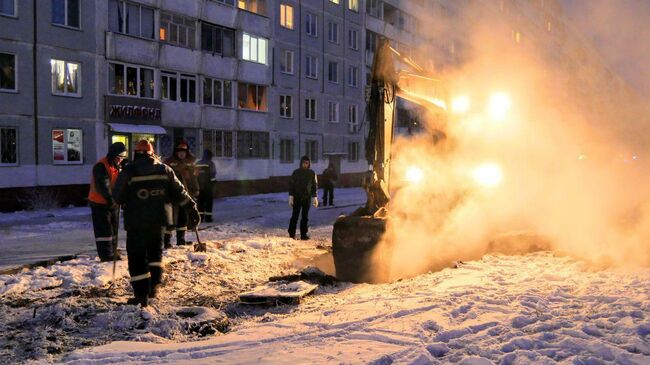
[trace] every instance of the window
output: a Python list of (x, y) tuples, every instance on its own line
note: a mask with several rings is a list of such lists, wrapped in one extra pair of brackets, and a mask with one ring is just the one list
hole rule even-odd
[(7, 127), (0, 127), (0, 165), (15, 165), (18, 163), (17, 156), (17, 128)]
[(306, 77), (315, 79), (318, 78), (318, 58), (314, 56), (308, 55), (306, 55), (306, 62), (305, 73)]
[(53, 164), (83, 164), (83, 146), (82, 129), (54, 129), (52, 132), (52, 148)]
[(369, 52), (373, 53), (376, 51), (378, 42), (378, 34), (371, 31), (367, 31), (366, 34), (366, 51)]
[(338, 123), (339, 121), (339, 103), (337, 102), (329, 102), (328, 107), (328, 122), (334, 123)]
[(79, 63), (69, 62), (55, 59), (51, 59), (51, 79), (52, 93), (56, 95), (81, 96), (80, 83), (81, 85), (81, 67)]
[(52, 23), (54, 24), (66, 26), (76, 28), (80, 28), (80, 0), (52, 0)]
[(305, 99), (305, 118), (308, 120), (317, 120), (317, 108), (316, 99)]
[(328, 41), (334, 43), (338, 44), (339, 42), (339, 24), (334, 22), (329, 22), (328, 25)]
[(235, 30), (218, 26), (203, 22), (201, 26), (201, 49), (216, 54), (220, 54), (226, 57), (235, 57)]
[(336, 62), (328, 62), (328, 80), (329, 82), (338, 83), (338, 63)]
[(305, 143), (305, 150), (306, 154), (312, 162), (318, 162), (318, 142), (315, 140), (307, 140)]
[(0, 53), (0, 91), (17, 91), (16, 84), (17, 73), (16, 70), (16, 56), (11, 54)]
[(161, 71), (161, 99), (166, 100), (176, 101), (178, 98), (178, 86), (177, 77), (176, 73), (172, 73), (163, 71)]
[(235, 0), (216, 0), (216, 1), (227, 5), (234, 6), (235, 4)]
[(266, 0), (238, 0), (238, 8), (251, 12), (258, 14), (265, 15), (266, 11)]
[(112, 94), (134, 96), (146, 98), (153, 98), (155, 89), (154, 76), (154, 70), (146, 67), (134, 66), (116, 63), (109, 63), (109, 92)]
[(383, 18), (383, 0), (366, 0), (366, 11), (368, 14), (381, 19)]
[(357, 50), (359, 49), (359, 36), (358, 38), (359, 33), (357, 29), (349, 29), (348, 36), (348, 46), (350, 49)]
[(280, 162), (283, 163), (293, 163), (294, 161), (294, 141), (290, 139), (281, 139), (280, 142)]
[(267, 107), (266, 86), (244, 83), (239, 82), (238, 85), (238, 105), (240, 109), (244, 109), (262, 111), (266, 111)]
[(353, 162), (354, 162), (358, 161), (359, 157), (359, 142), (349, 142), (348, 145), (348, 161)]
[(358, 12), (359, 10), (359, 0), (348, 0), (348, 9), (352, 11)]
[(358, 124), (358, 109), (357, 105), (349, 105), (348, 114), (348, 120), (349, 132), (351, 133), (355, 133), (357, 132)]
[(232, 81), (214, 79), (208, 78), (204, 78), (203, 83), (203, 103), (206, 105), (212, 105), (226, 107), (232, 107)]
[(287, 118), (292, 118), (292, 96), (290, 95), (280, 95), (280, 117)]
[(317, 28), (318, 18), (315, 14), (311, 13), (307, 12), (309, 13), (306, 13), (306, 19), (305, 23), (306, 29), (306, 34), (315, 37), (317, 37)]
[(265, 158), (269, 158), (269, 133), (265, 132), (257, 132), (239, 131), (237, 134), (237, 158), (244, 159)]
[(247, 33), (243, 33), (242, 54), (242, 59), (263, 64), (266, 64), (267, 56), (267, 44), (268, 42), (265, 38), (253, 36)]
[(180, 102), (196, 103), (196, 77), (192, 75), (180, 74)]
[(154, 9), (119, 0), (109, 0), (109, 31), (151, 39), (155, 39), (154, 30)]
[(213, 156), (219, 158), (233, 158), (233, 131), (211, 130), (203, 130), (203, 148), (208, 149), (213, 152)]
[(289, 74), (293, 74), (294, 72), (294, 52), (292, 51), (284, 50), (283, 53), (280, 64), (280, 71), (283, 73)]
[(289, 29), (294, 29), (293, 7), (289, 5), (285, 4), (281, 4), (280, 7), (280, 23), (282, 27)]
[(358, 71), (358, 67), (354, 66), (349, 66), (348, 71), (348, 86), (355, 87), (359, 86), (358, 85), (358, 76), (359, 72)]
[(0, 0), (0, 15), (10, 16), (15, 17), (16, 15), (16, 0)]
[(340, 4), (340, 0), (329, 0), (330, 2), (336, 4)]
[(172, 44), (192, 48), (196, 48), (196, 22), (194, 19), (186, 17), (165, 12), (161, 12), (160, 15), (159, 40)]

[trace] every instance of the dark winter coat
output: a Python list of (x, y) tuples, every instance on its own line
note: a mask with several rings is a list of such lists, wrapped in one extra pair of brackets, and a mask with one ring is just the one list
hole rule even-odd
[(335, 169), (331, 164), (328, 168), (323, 171), (322, 177), (322, 181), (321, 183), (323, 188), (333, 188), (335, 183), (338, 179), (338, 175)]
[(192, 197), (197, 196), (199, 191), (199, 185), (197, 180), (195, 163), (196, 161), (196, 157), (188, 151), (185, 159), (181, 160), (175, 154), (171, 157), (167, 159), (164, 163), (171, 167), (180, 181), (181, 181)]
[(198, 173), (198, 177), (197, 178), (199, 186), (200, 191), (211, 191), (213, 184), (216, 180), (216, 167), (212, 159), (212, 154), (210, 150), (205, 150), (202, 158), (196, 165)]
[(291, 175), (289, 183), (289, 195), (294, 197), (295, 200), (300, 201), (309, 200), (310, 197), (317, 197), (317, 190), (318, 186), (317, 177), (314, 171), (309, 168), (297, 168)]
[(124, 204), (124, 220), (126, 230), (148, 227), (161, 227), (173, 224), (172, 215), (172, 204), (184, 205), (191, 201), (190, 195), (170, 167), (149, 156), (140, 156), (132, 162), (131, 161), (119, 175), (113, 193), (113, 198), (120, 204)]

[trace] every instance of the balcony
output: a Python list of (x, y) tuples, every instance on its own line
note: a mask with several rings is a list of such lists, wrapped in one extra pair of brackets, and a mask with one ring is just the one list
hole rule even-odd
[(152, 40), (111, 32), (106, 32), (106, 59), (117, 60), (132, 63), (153, 66), (158, 66), (158, 41)]

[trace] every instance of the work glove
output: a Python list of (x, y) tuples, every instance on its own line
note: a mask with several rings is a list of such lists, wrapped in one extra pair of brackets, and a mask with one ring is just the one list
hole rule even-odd
[(289, 198), (288, 202), (291, 207), (293, 207), (294, 203), (294, 198), (293, 196), (289, 196)]
[(186, 210), (188, 218), (188, 229), (190, 230), (194, 230), (200, 224), (201, 220), (200, 216), (200, 212), (198, 211), (196, 203), (192, 202), (186, 206)]
[(318, 202), (318, 198), (317, 197), (313, 197), (312, 206), (313, 204), (314, 208), (317, 208), (319, 204)]

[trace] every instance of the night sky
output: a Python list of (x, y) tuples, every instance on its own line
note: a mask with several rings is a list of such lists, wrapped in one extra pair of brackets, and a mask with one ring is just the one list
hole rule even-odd
[(618, 74), (645, 98), (650, 100), (650, 0), (560, 0), (565, 9), (570, 21), (576, 29), (580, 31), (592, 41), (612, 70)]

